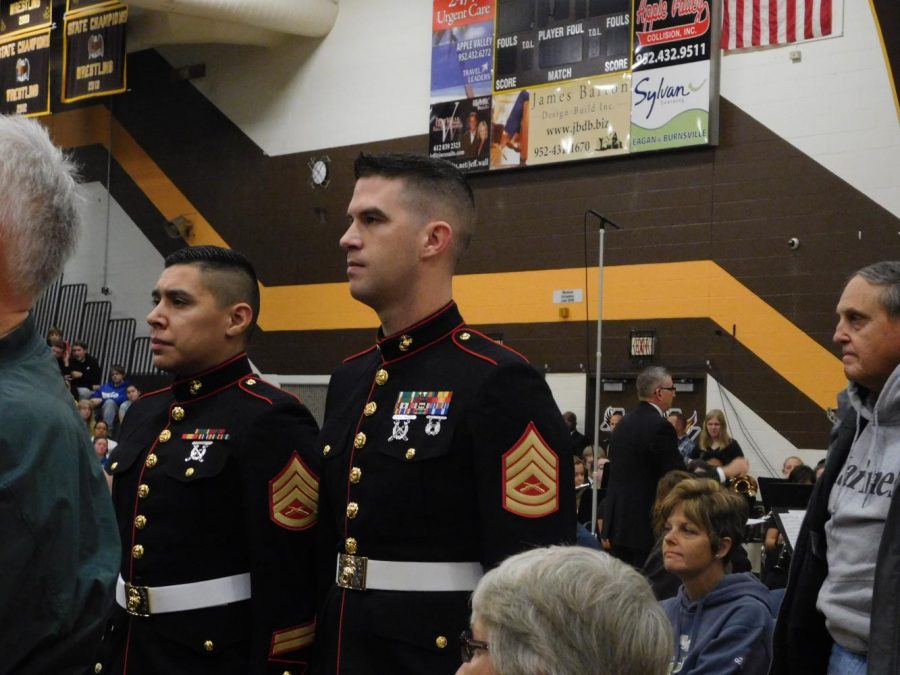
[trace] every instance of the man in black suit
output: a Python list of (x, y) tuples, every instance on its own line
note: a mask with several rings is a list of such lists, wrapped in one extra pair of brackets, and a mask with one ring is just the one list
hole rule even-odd
[(578, 431), (577, 426), (577, 417), (575, 413), (570, 411), (565, 411), (562, 416), (568, 428), (571, 441), (571, 449), (574, 455), (580, 457), (585, 448), (591, 445), (586, 436)]
[(475, 157), (478, 155), (479, 139), (477, 132), (478, 120), (476, 112), (470, 112), (467, 118), (467, 122), (468, 128), (464, 133), (461, 140), (461, 144), (465, 157)]
[(684, 463), (678, 450), (676, 432), (665, 416), (665, 412), (671, 405), (675, 395), (675, 389), (671, 375), (663, 367), (651, 366), (639, 374), (636, 384), (640, 404), (626, 415), (616, 427), (611, 437), (610, 478), (605, 504), (605, 514), (602, 537), (610, 542), (612, 555), (640, 568), (652, 548), (655, 539), (651, 522), (651, 513), (658, 481), (667, 471), (684, 468)]

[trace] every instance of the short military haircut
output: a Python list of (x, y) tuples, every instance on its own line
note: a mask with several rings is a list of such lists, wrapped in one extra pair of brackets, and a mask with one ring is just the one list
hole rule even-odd
[(78, 207), (80, 197), (74, 166), (50, 140), (46, 131), (38, 122), (24, 117), (0, 115), (0, 255), (5, 261), (9, 286), (15, 292), (27, 298), (37, 298), (50, 283), (61, 274), (65, 263), (75, 250), (81, 222)]
[(355, 160), (354, 169), (356, 179), (374, 177), (402, 180), (405, 186), (404, 195), (409, 202), (410, 208), (427, 220), (443, 220), (449, 223), (454, 235), (456, 260), (460, 258), (468, 247), (474, 232), (476, 217), (474, 195), (464, 175), (456, 166), (444, 160), (409, 153), (361, 154)]
[(854, 276), (860, 276), (869, 283), (882, 288), (880, 301), (889, 316), (893, 319), (900, 319), (900, 261), (882, 261), (860, 269)]
[(638, 398), (642, 400), (646, 400), (653, 396), (656, 389), (664, 385), (666, 379), (670, 376), (668, 371), (664, 368), (660, 366), (650, 366), (642, 371), (638, 376), (636, 382), (636, 386)]
[(706, 532), (710, 540), (711, 549), (714, 554), (722, 547), (724, 537), (731, 538), (731, 549), (722, 559), (724, 564), (728, 562), (736, 548), (742, 543), (745, 526), (748, 515), (748, 504), (744, 498), (721, 487), (717, 481), (703, 478), (691, 478), (677, 483), (655, 510), (655, 524), (658, 532), (662, 532), (668, 519), (678, 506), (682, 506), (684, 517)]
[(251, 337), (257, 324), (260, 306), (259, 287), (255, 270), (249, 260), (241, 254), (231, 249), (214, 246), (197, 246), (180, 249), (166, 257), (164, 263), (166, 268), (176, 265), (194, 265), (200, 268), (205, 278), (207, 287), (216, 299), (221, 308), (243, 302), (249, 304), (252, 310), (252, 319), (246, 334), (247, 340)]

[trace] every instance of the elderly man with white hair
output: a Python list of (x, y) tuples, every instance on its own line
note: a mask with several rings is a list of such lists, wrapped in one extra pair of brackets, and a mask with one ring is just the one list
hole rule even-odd
[(460, 636), (463, 662), (456, 675), (664, 675), (668, 673), (672, 647), (671, 626), (645, 579), (630, 566), (605, 553), (575, 546), (539, 548), (512, 556), (482, 578), (472, 597), (472, 629)]
[(71, 165), (50, 141), (44, 128), (30, 119), (0, 116), (0, 374), (0, 542), (0, 673), (81, 674), (92, 665), (112, 599), (120, 549), (110, 498), (84, 424), (45, 341), (37, 333), (28, 309), (61, 270), (74, 249), (79, 223), (77, 208), (78, 192)]

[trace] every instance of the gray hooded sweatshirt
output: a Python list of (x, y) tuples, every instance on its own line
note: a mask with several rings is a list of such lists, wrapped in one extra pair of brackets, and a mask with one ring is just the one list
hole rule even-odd
[(817, 607), (825, 616), (827, 629), (836, 642), (850, 651), (862, 654), (867, 653), (876, 558), (890, 504), (900, 478), (900, 365), (893, 372), (877, 397), (852, 382), (848, 388), (849, 401), (857, 416), (856, 436), (847, 459), (831, 493), (828, 506), (830, 517), (825, 526), (827, 549), (828, 575), (819, 593)]

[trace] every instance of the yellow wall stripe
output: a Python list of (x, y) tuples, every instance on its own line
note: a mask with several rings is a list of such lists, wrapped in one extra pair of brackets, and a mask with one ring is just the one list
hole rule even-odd
[[(613, 266), (604, 270), (604, 320), (710, 318), (729, 332), (735, 324), (737, 340), (822, 408), (833, 405), (836, 393), (846, 385), (839, 360), (713, 261)], [(521, 324), (586, 320), (596, 321), (597, 267), (588, 272), (588, 304), (573, 305), (569, 319), (561, 319), (551, 296), (555, 289), (582, 289), (585, 280), (583, 268), (463, 275), (456, 277), (454, 294), (468, 322), (475, 324)], [(47, 122), (55, 141), (66, 147), (96, 144), (111, 145), (116, 159), (167, 220), (185, 214), (195, 225), (189, 244), (228, 245), (157, 165), (101, 105), (53, 115)], [(262, 309), (259, 324), (264, 331), (340, 330), (377, 327), (376, 314), (350, 297), (346, 282), (272, 287), (261, 285)]]

